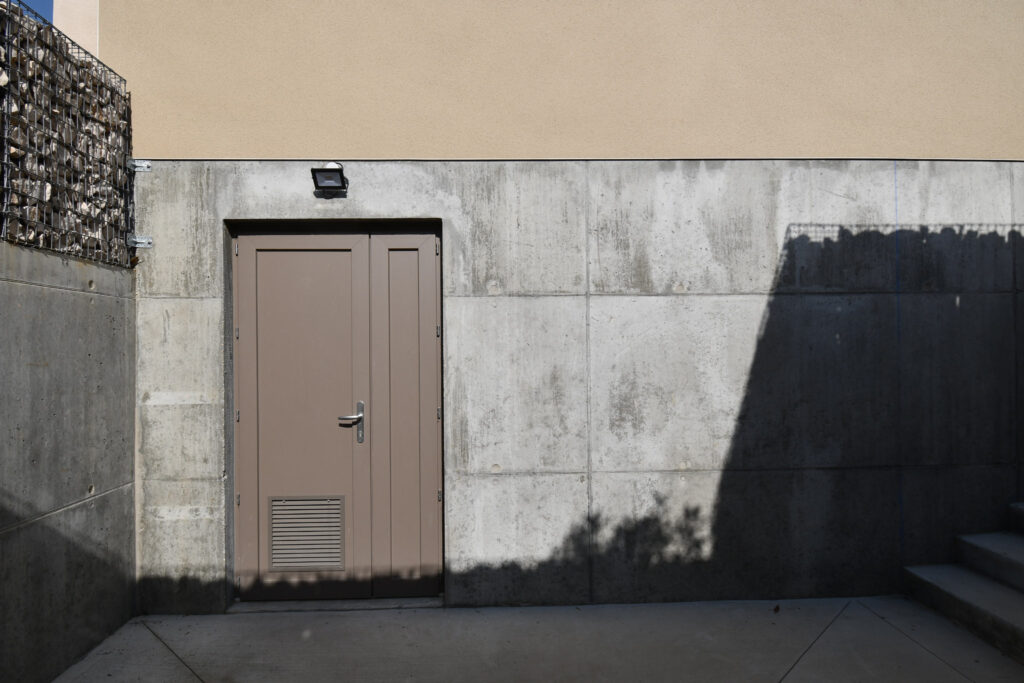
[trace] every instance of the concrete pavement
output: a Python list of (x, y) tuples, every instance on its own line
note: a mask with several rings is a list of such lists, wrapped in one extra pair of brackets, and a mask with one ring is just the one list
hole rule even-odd
[[(871, 598), (542, 607), (455, 608), (409, 607), (417, 602), (362, 604), (367, 608), (338, 610), (294, 611), (241, 612), (210, 616), (144, 616), (132, 620), (56, 680), (61, 681), (442, 681), (523, 680), (868, 681), (1024, 681), (1024, 667), (935, 613), (900, 596)], [(293, 605), (246, 605), (243, 609), (294, 610)]]

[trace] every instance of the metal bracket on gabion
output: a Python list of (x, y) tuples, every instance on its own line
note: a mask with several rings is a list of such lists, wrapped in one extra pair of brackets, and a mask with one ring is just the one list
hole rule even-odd
[(128, 242), (128, 235), (134, 233), (133, 172), (131, 165), (131, 121), (130, 100), (125, 80), (18, 0), (0, 0), (0, 101), (2, 105), (2, 203), (0, 207), (0, 237), (8, 241), (114, 265), (133, 266), (134, 248)]
[(143, 235), (133, 234), (127, 235), (127, 246), (134, 248), (141, 248), (148, 249), (153, 247), (153, 241), (152, 237)]

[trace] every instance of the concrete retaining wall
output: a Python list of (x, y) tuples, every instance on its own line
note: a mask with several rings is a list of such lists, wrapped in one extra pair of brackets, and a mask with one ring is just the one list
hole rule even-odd
[(137, 179), (138, 229), (157, 243), (138, 268), (139, 560), (146, 610), (223, 610), (230, 596), (231, 526), (230, 362), (225, 335), (230, 287), (225, 220), (439, 217), (443, 233), (446, 599), (452, 604), (612, 601), (849, 595), (898, 591), (902, 564), (948, 559), (955, 533), (998, 526), (1006, 504), (1022, 492), (1017, 423), (1021, 265), (1018, 223), (1024, 221), (1024, 165), (1005, 163), (852, 161), (630, 162), (368, 162), (345, 164), (351, 183), (348, 199), (315, 199), (307, 162), (157, 162)]
[(0, 680), (48, 681), (129, 619), (134, 605), (135, 554), (134, 519), (134, 348), (135, 310), (132, 273), (0, 242), (0, 565)]

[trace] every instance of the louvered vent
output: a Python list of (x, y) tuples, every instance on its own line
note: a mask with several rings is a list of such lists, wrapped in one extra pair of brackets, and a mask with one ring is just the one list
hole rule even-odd
[(344, 496), (329, 498), (272, 498), (270, 531), (271, 567), (278, 570), (344, 569)]

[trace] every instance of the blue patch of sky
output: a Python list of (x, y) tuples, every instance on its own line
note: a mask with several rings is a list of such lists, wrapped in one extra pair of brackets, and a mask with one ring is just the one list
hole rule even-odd
[(53, 0), (21, 0), (22, 3), (28, 6), (36, 12), (52, 23), (53, 17)]

